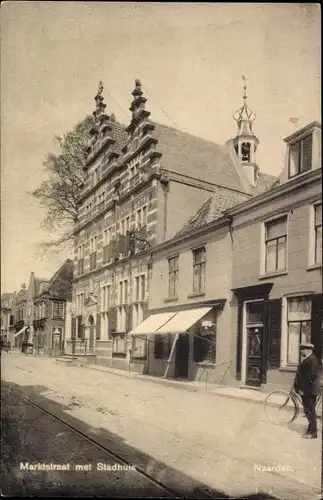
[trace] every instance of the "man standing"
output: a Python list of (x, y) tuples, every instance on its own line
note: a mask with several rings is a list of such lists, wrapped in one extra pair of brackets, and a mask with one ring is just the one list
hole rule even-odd
[(317, 420), (315, 408), (316, 400), (321, 391), (320, 376), (320, 369), (318, 360), (313, 351), (314, 347), (313, 344), (308, 343), (304, 343), (300, 345), (301, 355), (301, 362), (297, 370), (295, 380), (295, 391), (301, 396), (304, 409), (304, 412), (309, 423), (307, 431), (303, 437), (309, 439), (313, 439), (317, 438)]

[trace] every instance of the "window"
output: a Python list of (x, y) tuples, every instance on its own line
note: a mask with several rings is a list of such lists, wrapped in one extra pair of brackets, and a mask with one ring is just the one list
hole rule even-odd
[(137, 276), (135, 278), (135, 294), (134, 301), (136, 302), (145, 300), (145, 295), (146, 277), (143, 273), (143, 275)]
[(172, 334), (157, 334), (155, 336), (154, 349), (154, 353), (155, 359), (168, 359), (170, 355), (172, 346), (173, 336)]
[(84, 302), (84, 292), (77, 294), (76, 299), (76, 312), (77, 316), (81, 316), (83, 314)]
[(312, 159), (312, 135), (309, 135), (301, 140), (294, 143), (289, 146), (289, 176), (290, 178), (298, 175), (311, 169)]
[(110, 260), (109, 251), (109, 246), (112, 240), (112, 227), (108, 228), (103, 231), (103, 264), (105, 264)]
[(206, 251), (205, 247), (198, 248), (200, 249), (193, 250), (193, 292), (195, 293), (204, 292), (205, 286), (205, 280), (206, 258)]
[(321, 263), (322, 261), (322, 204), (321, 204), (314, 206), (314, 215), (315, 237), (315, 263)]
[(92, 270), (96, 269), (97, 262), (96, 261), (97, 243), (97, 237), (94, 237), (90, 239), (90, 270)]
[(78, 247), (78, 270), (77, 268), (78, 274), (79, 276), (83, 274), (84, 272), (84, 244), (83, 244)]
[(108, 333), (109, 327), (108, 310), (111, 304), (111, 285), (106, 285), (101, 287), (101, 330), (103, 334), (103, 336), (107, 337), (109, 332)]
[(176, 297), (177, 295), (177, 289), (178, 277), (179, 269), (178, 271), (179, 263), (179, 257), (177, 256), (168, 259), (169, 271), (168, 270), (169, 276), (168, 293), (168, 297)]
[(216, 357), (216, 346), (215, 341), (216, 337), (214, 333), (210, 334), (204, 334), (203, 337), (199, 335), (194, 336), (194, 362), (203, 362), (215, 363)]
[(287, 216), (282, 217), (265, 223), (265, 273), (284, 270), (286, 269), (286, 257), (287, 235)]
[(132, 346), (132, 350), (131, 354), (132, 358), (141, 359), (146, 359), (147, 357), (147, 336), (143, 335), (144, 336), (134, 336), (133, 339)]
[(112, 346), (112, 353), (117, 356), (124, 357), (126, 356), (126, 351), (127, 343), (125, 337), (115, 336), (113, 337)]
[(125, 331), (127, 326), (127, 313), (128, 307), (127, 309), (128, 297), (128, 280), (123, 280), (119, 282), (118, 304), (118, 308), (117, 325), (118, 331)]
[(311, 342), (311, 300), (305, 297), (299, 297), (297, 298), (292, 298), (287, 300), (287, 360), (286, 358), (287, 365), (298, 365), (300, 360), (300, 344), (304, 342)]
[(137, 210), (136, 215), (136, 226), (139, 227), (143, 228), (143, 227), (147, 226), (147, 206), (145, 206)]
[(53, 318), (58, 318), (62, 319), (63, 318), (64, 310), (64, 303), (62, 302), (58, 302), (54, 301), (53, 304)]

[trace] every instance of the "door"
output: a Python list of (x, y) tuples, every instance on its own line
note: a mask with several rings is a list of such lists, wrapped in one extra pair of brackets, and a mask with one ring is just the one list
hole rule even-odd
[(175, 378), (188, 378), (188, 373), (189, 351), (189, 334), (180, 334), (177, 340), (176, 346), (175, 357)]
[(263, 326), (253, 327), (249, 326), (251, 327), (247, 327), (247, 364), (246, 385), (260, 387), (261, 383), (262, 369), (262, 352), (263, 330)]
[(249, 386), (260, 387), (262, 382), (263, 358), (264, 325), (264, 301), (251, 301), (246, 303), (245, 328), (246, 350), (246, 385)]

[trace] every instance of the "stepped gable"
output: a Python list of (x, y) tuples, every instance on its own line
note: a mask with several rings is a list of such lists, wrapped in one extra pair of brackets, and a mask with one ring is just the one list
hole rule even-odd
[(245, 194), (222, 188), (215, 188), (213, 193), (202, 205), (199, 209), (185, 224), (182, 228), (175, 236), (179, 236), (204, 226), (209, 223), (222, 217), (224, 211), (247, 200), (251, 197)]

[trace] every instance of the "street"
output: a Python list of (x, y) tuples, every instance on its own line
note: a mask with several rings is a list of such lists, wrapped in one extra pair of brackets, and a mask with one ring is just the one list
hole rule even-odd
[[(93, 435), (100, 435), (100, 442), (107, 438), (110, 450), (114, 446), (131, 462), (145, 470), (162, 482), (167, 480), (169, 486), (179, 484), (186, 492), (204, 484), (210, 491), (234, 497), (264, 493), (287, 500), (297, 499), (308, 500), (316, 497), (320, 491), (321, 430), (317, 441), (300, 439), (306, 423), (302, 417), (288, 427), (272, 426), (266, 421), (262, 405), (255, 402), (236, 400), (205, 393), (195, 393), (133, 379), (87, 368), (62, 365), (46, 357), (25, 356), (19, 353), (12, 352), (2, 356), (2, 380), (41, 403), (42, 407), (49, 405), (66, 418), (72, 418), (85, 425)], [(46, 442), (47, 457), (35, 456), (33, 461), (60, 462), (96, 463), (103, 460), (97, 450), (94, 458), (92, 451), (75, 451), (73, 458), (66, 455), (60, 456), (58, 452), (51, 456), (57, 442), (55, 436)], [(28, 416), (18, 409), (16, 422), (28, 422)], [(100, 485), (103, 471), (92, 471), (97, 476), (89, 482)], [(126, 490), (132, 479), (128, 471), (122, 481)], [(36, 443), (44, 443), (45, 428), (40, 436), (33, 434)], [(78, 487), (85, 493), (88, 487), (78, 480)], [(37, 448), (30, 443), (31, 448), (36, 455)], [(111, 489), (117, 488), (112, 477)], [(10, 405), (5, 398), (3, 406)], [(103, 430), (109, 437), (104, 439)], [(10, 460), (21, 461), (11, 456)]]
[(155, 488), (129, 467), (118, 464), (113, 459), (93, 445), (48, 416), (44, 415), (36, 408), (28, 404), (2, 386), (1, 401), (3, 410), (2, 417), (2, 493), (6, 496), (73, 496), (99, 496), (111, 498), (120, 497), (160, 497), (166, 495), (161, 489)]

